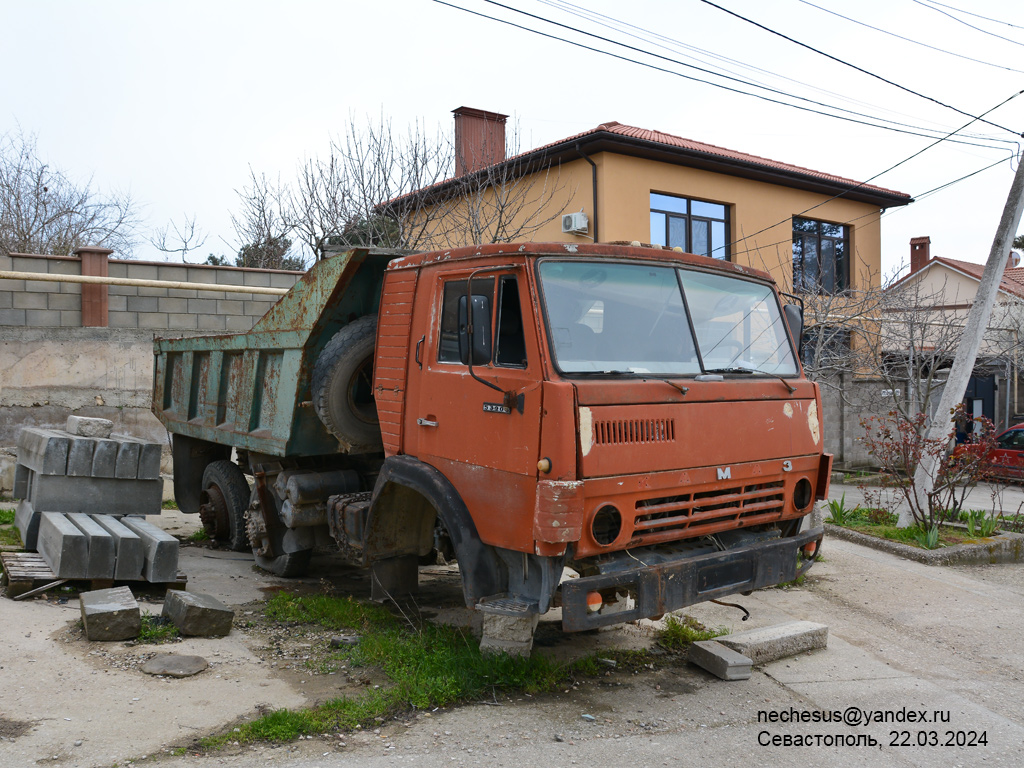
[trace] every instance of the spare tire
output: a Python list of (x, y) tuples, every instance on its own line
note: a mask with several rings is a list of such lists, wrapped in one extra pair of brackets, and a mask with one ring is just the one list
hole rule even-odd
[(373, 392), (373, 376), (374, 354), (377, 320), (375, 316), (365, 316), (354, 321), (338, 331), (321, 352), (314, 366), (312, 378), (312, 398), (314, 409), (327, 430), (347, 447), (378, 449), (382, 446), (379, 424)]

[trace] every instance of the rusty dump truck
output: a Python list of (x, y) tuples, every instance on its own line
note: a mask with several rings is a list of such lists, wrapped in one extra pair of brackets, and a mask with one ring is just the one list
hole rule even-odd
[(237, 550), (252, 548), (258, 565), (284, 576), (304, 573), (315, 550), (370, 569), (375, 598), (415, 591), (420, 562), (441, 556), (459, 563), (466, 603), (487, 614), (529, 619), (560, 606), (566, 632), (659, 615), (699, 602), (793, 580), (810, 567), (824, 531), (803, 525), (814, 505), (827, 494), (831, 458), (822, 448), (819, 387), (802, 375), (798, 352), (802, 315), (797, 304), (784, 305), (769, 275), (749, 268), (679, 252), (631, 246), (526, 243), (488, 245), (401, 256), (358, 248), (321, 260), (248, 333), (155, 341), (154, 412), (173, 435), (174, 492), (181, 511), (200, 514), (208, 531)]

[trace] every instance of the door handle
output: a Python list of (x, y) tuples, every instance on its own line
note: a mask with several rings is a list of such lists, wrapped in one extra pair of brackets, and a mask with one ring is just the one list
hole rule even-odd
[(422, 370), (422, 361), (420, 357), (421, 348), (425, 340), (425, 334), (417, 343), (415, 347), (415, 361)]
[(417, 424), (421, 426), (428, 427), (437, 427), (439, 422), (433, 421), (423, 418), (417, 418)]

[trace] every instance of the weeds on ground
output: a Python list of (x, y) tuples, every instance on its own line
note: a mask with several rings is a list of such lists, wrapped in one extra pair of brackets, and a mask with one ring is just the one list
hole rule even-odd
[(665, 628), (659, 633), (659, 641), (662, 646), (671, 650), (683, 650), (695, 642), (709, 640), (727, 634), (728, 630), (724, 628), (711, 629), (689, 615), (677, 616), (669, 613), (665, 621)]
[(141, 627), (136, 642), (140, 644), (161, 644), (180, 640), (180, 632), (170, 619), (145, 612), (141, 617)]
[(179, 509), (178, 505), (174, 499), (167, 499), (162, 501), (161, 508), (165, 510), (175, 510)]
[(0, 509), (0, 525), (9, 525), (14, 523), (15, 517), (15, 510), (11, 509)]
[(274, 621), (317, 625), (334, 630), (350, 630), (360, 635), (359, 644), (338, 650), (336, 658), (352, 667), (372, 666), (381, 670), (391, 682), (358, 695), (331, 700), (305, 710), (276, 710), (228, 734), (203, 741), (203, 746), (216, 747), (228, 741), (286, 741), (298, 736), (351, 729), (406, 710), (434, 708), (515, 691), (531, 693), (554, 691), (575, 675), (596, 673), (602, 668), (592, 659), (561, 666), (539, 654), (528, 658), (481, 654), (477, 641), (464, 630), (422, 622), (410, 617), (398, 618), (382, 607), (360, 603), (350, 597), (341, 598), (328, 595), (299, 596), (280, 592), (268, 602), (264, 614)]
[(838, 525), (846, 525), (850, 522), (851, 516), (860, 508), (847, 509), (845, 503), (845, 494), (844, 492), (840, 500), (829, 500), (826, 505), (829, 512), (828, 522)]
[(990, 516), (986, 510), (969, 510), (960, 513), (960, 520), (966, 524), (969, 535), (973, 537), (979, 537), (983, 538), (991, 536), (1000, 528), (1001, 519), (994, 516)]
[(187, 536), (187, 541), (194, 543), (202, 543), (210, 540), (209, 534), (205, 528), (201, 528)]

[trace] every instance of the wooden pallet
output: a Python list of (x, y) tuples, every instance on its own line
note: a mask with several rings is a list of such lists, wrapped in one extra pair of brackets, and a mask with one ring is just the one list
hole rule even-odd
[(41, 592), (47, 590), (41, 588), (61, 586), (67, 584), (78, 587), (80, 592), (107, 588), (117, 585), (127, 585), (135, 589), (187, 589), (187, 575), (179, 571), (176, 580), (172, 582), (155, 583), (144, 581), (116, 581), (112, 579), (59, 579), (39, 553), (17, 552), (5, 552), (0, 554), (3, 570), (1, 584), (6, 587), (6, 595), (10, 598), (16, 598), (36, 589)]

